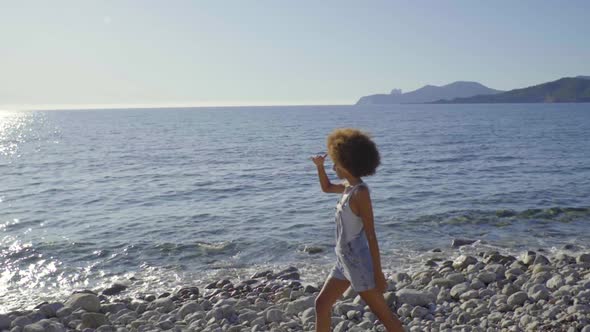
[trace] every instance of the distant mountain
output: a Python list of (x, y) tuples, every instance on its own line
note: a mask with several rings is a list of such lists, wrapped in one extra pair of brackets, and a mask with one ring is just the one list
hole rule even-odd
[(479, 95), (497, 94), (504, 91), (491, 89), (477, 82), (458, 81), (444, 86), (439, 86), (427, 85), (414, 91), (403, 93), (399, 89), (395, 89), (389, 94), (378, 94), (361, 97), (355, 105), (389, 104), (412, 103), (423, 103), (432, 102), (444, 99), (448, 100), (463, 97), (469, 97)]
[(506, 92), (492, 95), (481, 95), (465, 98), (457, 98), (450, 100), (439, 100), (433, 103), (547, 103), (570, 102), (590, 102), (590, 77), (586, 76), (562, 78), (558, 80), (533, 86), (520, 89), (511, 90)]

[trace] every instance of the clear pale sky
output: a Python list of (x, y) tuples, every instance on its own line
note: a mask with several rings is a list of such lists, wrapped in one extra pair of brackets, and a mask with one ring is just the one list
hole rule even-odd
[(507, 90), (537, 84), (567, 76), (590, 75), (590, 1), (252, 1), (18, 1), (0, 0), (0, 107), (40, 107), (50, 105), (196, 105), (352, 104), (362, 95), (388, 92), (395, 87), (408, 91), (428, 84), (441, 85), (460, 80), (477, 81), (492, 88)]

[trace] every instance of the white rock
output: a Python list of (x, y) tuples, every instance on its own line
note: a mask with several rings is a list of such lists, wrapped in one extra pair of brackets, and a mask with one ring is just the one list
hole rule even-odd
[(466, 300), (475, 299), (479, 297), (479, 292), (476, 290), (470, 290), (463, 293), (459, 296), (460, 299), (466, 301)]
[(304, 325), (310, 322), (316, 321), (315, 320), (316, 315), (315, 310), (315, 308), (308, 308), (301, 314), (301, 318), (302, 322)]
[(462, 294), (467, 291), (471, 289), (469, 284), (467, 283), (462, 283), (457, 285), (455, 285), (452, 289), (451, 287), (450, 293), (451, 297), (458, 299), (460, 296)]
[(547, 288), (552, 289), (559, 289), (562, 285), (563, 287), (564, 283), (563, 279), (560, 275), (556, 275), (554, 276), (548, 280), (546, 284)]
[(194, 313), (194, 312), (203, 311), (202, 307), (199, 303), (195, 302), (188, 302), (181, 307), (178, 312), (177, 315), (180, 320), (184, 319), (187, 315)]
[(550, 293), (544, 285), (545, 284), (535, 284), (535, 285), (531, 287), (528, 291), (528, 296), (532, 298), (533, 300), (537, 301), (542, 300), (546, 300), (550, 297)]
[(467, 268), (470, 265), (474, 264), (478, 262), (476, 258), (472, 256), (464, 255), (460, 255), (460, 256), (456, 258), (453, 262), (453, 268), (460, 270)]
[(396, 292), (396, 295), (400, 303), (405, 304), (409, 304), (413, 306), (417, 306), (418, 305), (422, 306), (426, 306), (431, 303), (435, 303), (435, 298), (431, 293), (417, 290), (413, 289), (409, 289), (405, 288)]
[(521, 291), (515, 293), (508, 297), (507, 303), (512, 306), (521, 306), (527, 299), (528, 301), (528, 296), (525, 292)]
[(286, 313), (289, 315), (294, 315), (304, 311), (304, 310), (309, 308), (314, 307), (315, 300), (315, 296), (309, 296), (307, 297), (303, 297), (291, 302), (287, 305)]

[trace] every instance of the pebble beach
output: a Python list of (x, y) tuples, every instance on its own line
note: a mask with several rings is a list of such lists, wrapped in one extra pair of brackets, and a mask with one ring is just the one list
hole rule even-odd
[[(544, 251), (526, 251), (519, 255), (505, 255), (495, 251), (481, 251), (473, 255), (459, 255), (453, 259), (433, 258), (427, 261), (421, 269), (411, 273), (397, 272), (387, 276), (388, 288), (384, 296), (389, 306), (399, 317), (407, 331), (545, 331), (590, 332), (590, 253), (568, 250), (554, 255)], [(162, 294), (142, 294), (133, 298), (125, 297), (126, 288), (125, 284), (114, 284), (103, 290), (79, 290), (63, 301), (41, 303), (33, 310), (17, 311), (0, 314), (0, 331), (22, 332), (61, 331), (107, 332), (146, 331), (309, 331), (315, 330), (315, 316), (314, 301), (322, 285), (302, 284), (300, 272), (294, 266), (280, 271), (261, 271), (238, 280), (220, 279), (200, 287), (187, 285)], [(377, 318), (364, 303), (359, 295), (349, 288), (333, 308), (332, 331), (386, 331)]]

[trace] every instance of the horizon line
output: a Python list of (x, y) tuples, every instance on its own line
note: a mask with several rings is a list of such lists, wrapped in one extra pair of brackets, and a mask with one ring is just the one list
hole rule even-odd
[(352, 106), (355, 104), (337, 102), (329, 103), (320, 102), (302, 103), (279, 103), (256, 102), (252, 103), (172, 103), (150, 104), (131, 103), (111, 104), (64, 104), (18, 105), (0, 105), (0, 111), (50, 111), (73, 110), (88, 110), (141, 109), (155, 109), (178, 108), (228, 108), (251, 107), (295, 107), (318, 106)]

